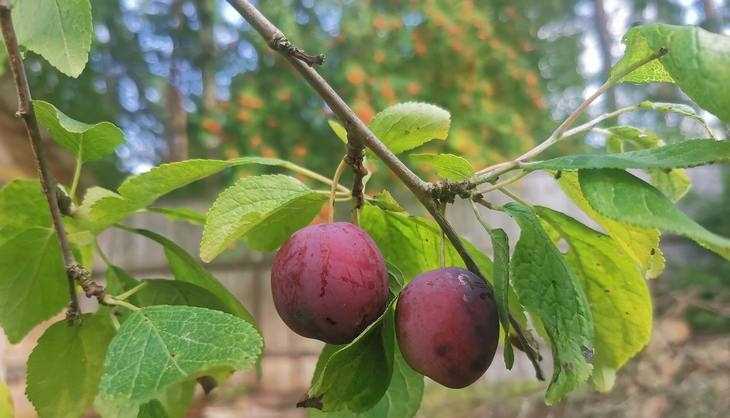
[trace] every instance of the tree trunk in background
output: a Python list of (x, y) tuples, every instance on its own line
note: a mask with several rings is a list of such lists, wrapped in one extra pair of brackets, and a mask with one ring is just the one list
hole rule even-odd
[(178, 88), (180, 78), (179, 69), (177, 63), (177, 51), (179, 43), (175, 34), (181, 30), (185, 18), (182, 12), (182, 1), (177, 1), (172, 4), (170, 12), (172, 18), (177, 21), (177, 30), (171, 31), (173, 46), (170, 59), (169, 80), (167, 86), (165, 97), (165, 102), (167, 111), (166, 120), (166, 141), (168, 148), (167, 157), (167, 161), (180, 161), (188, 159), (189, 149), (189, 143), (187, 129), (187, 116), (183, 104), (184, 97)]
[(216, 103), (215, 59), (216, 52), (216, 48), (213, 31), (213, 2), (209, 0), (196, 0), (195, 4), (201, 27), (199, 33), (200, 46), (201, 46), (199, 59), (203, 85), (202, 96), (202, 105), (201, 114), (205, 115), (213, 109)]
[(719, 13), (713, 0), (702, 0), (703, 9), (704, 11), (705, 19), (702, 25), (707, 30), (717, 33), (721, 33), (722, 22), (721, 21), (722, 19)]
[(170, 81), (167, 86), (166, 99), (166, 107), (168, 112), (166, 125), (168, 150), (167, 161), (180, 161), (188, 159), (188, 154), (187, 115), (183, 105), (184, 98), (176, 86), (176, 83), (179, 77), (177, 68), (173, 65), (170, 71)]
[[(612, 65), (613, 58), (611, 52), (612, 38), (608, 28), (608, 18), (606, 14), (603, 0), (594, 0), (594, 20), (599, 41), (599, 44), (602, 61), (601, 79), (606, 80)], [(604, 95), (606, 103), (605, 110), (609, 111), (616, 108), (616, 97), (614, 89), (609, 89)]]
[[(6, 183), (16, 178), (37, 178), (37, 171), (32, 152), (28, 142), (27, 134), (21, 120), (14, 115), (17, 110), (17, 98), (14, 85), (9, 71), (0, 78), (0, 184)], [(48, 147), (50, 169), (56, 179), (61, 182), (67, 182), (71, 179), (75, 162), (71, 155), (55, 146)]]

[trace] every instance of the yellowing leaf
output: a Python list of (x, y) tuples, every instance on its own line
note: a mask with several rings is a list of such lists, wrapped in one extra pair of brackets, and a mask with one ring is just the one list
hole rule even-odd
[(604, 216), (594, 210), (585, 198), (578, 180), (578, 174), (574, 172), (563, 172), (559, 180), (559, 184), (564, 193), (584, 212), (604, 228), (607, 232), (637, 264), (646, 278), (654, 278), (659, 276), (665, 268), (665, 261), (659, 245), (660, 239), (660, 233), (657, 229), (641, 227), (620, 222)]
[(599, 391), (607, 391), (611, 389), (616, 371), (648, 344), (652, 329), (652, 304), (647, 284), (636, 264), (611, 237), (591, 229), (572, 218), (559, 212), (543, 207), (537, 207), (537, 213), (566, 240), (570, 248), (565, 256), (571, 269), (579, 279), (584, 290), (591, 310), (594, 326), (594, 353), (592, 381)]

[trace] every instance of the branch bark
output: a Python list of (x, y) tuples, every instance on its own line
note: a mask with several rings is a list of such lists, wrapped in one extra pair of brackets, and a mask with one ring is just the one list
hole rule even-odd
[(73, 319), (79, 315), (79, 306), (75, 286), (76, 277), (72, 270), (79, 267), (73, 255), (64, 226), (58, 203), (55, 180), (50, 172), (44, 151), (38, 122), (32, 104), (32, 97), (20, 52), (16, 35), (13, 24), (10, 5), (8, 0), (0, 0), (0, 24), (11, 70), (13, 75), (18, 97), (18, 110), (16, 115), (23, 120), (32, 151), (34, 156), (40, 182), (50, 210), (53, 226), (56, 232), (66, 271), (70, 301), (68, 316)]
[[(313, 66), (323, 62), (323, 56), (319, 55), (320, 60), (314, 60), (311, 56), (292, 46), (281, 31), (273, 24), (248, 0), (226, 0), (260, 34), (270, 47), (285, 57), (294, 68), (320, 96), (345, 126), (347, 132), (375, 153), (413, 194), (432, 216), (461, 257), (467, 269), (480, 277), (485, 278), (471, 256), (467, 251), (460, 238), (454, 229), (440, 212), (431, 196), (432, 185), (422, 180), (414, 173), (394, 154), (387, 148), (354, 112)], [(530, 350), (530, 359), (536, 366), (539, 361), (539, 353)], [(521, 339), (527, 341), (520, 328), (515, 329)], [(537, 377), (542, 380), (542, 373), (538, 365), (536, 371)], [(491, 285), (485, 280), (489, 289), (493, 293)], [(511, 322), (516, 323), (512, 317)]]

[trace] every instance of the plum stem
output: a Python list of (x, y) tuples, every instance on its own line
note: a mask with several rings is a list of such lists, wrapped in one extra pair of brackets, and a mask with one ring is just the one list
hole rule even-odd
[(344, 171), (344, 169), (347, 165), (346, 159), (346, 155), (340, 162), (337, 167), (334, 175), (332, 181), (332, 185), (329, 198), (328, 204), (329, 212), (328, 221), (330, 224), (334, 222), (334, 215), (337, 187), (339, 184), (340, 179)]

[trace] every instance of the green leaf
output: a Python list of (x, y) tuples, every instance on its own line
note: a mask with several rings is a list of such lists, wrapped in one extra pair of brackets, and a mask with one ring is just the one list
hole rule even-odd
[(149, 207), (148, 211), (162, 214), (170, 220), (175, 221), (185, 221), (194, 225), (203, 225), (205, 222), (205, 214), (199, 212), (188, 208), (176, 208), (154, 207)]
[(656, 59), (647, 63), (619, 79), (621, 73), (625, 72), (632, 66), (645, 59), (658, 51), (661, 46), (650, 45), (648, 41), (642, 32), (646, 30), (647, 26), (639, 26), (630, 29), (624, 36), (622, 40), (626, 47), (623, 57), (614, 65), (610, 72), (609, 80), (617, 82), (647, 83), (652, 82), (675, 82), (660, 61)]
[(225, 311), (233, 314), (256, 326), (254, 318), (238, 300), (220, 282), (189, 254), (183, 249), (172, 241), (158, 234), (148, 230), (142, 229), (129, 229), (130, 232), (136, 233), (155, 241), (163, 246), (164, 252), (175, 280), (190, 283), (207, 290), (217, 297), (225, 306)]
[(292, 233), (309, 223), (316, 215), (327, 198), (325, 194), (315, 192), (293, 177), (282, 175), (263, 175), (244, 178), (219, 194), (208, 213), (200, 246), (200, 256), (204, 261), (209, 262), (239, 239), (244, 238), (249, 246), (261, 250), (273, 250), (283, 243)]
[(99, 389), (99, 396), (94, 406), (106, 417), (135, 417), (141, 405), (164, 394), (170, 386), (218, 371), (230, 371), (248, 369), (255, 363), (262, 351), (262, 338), (250, 324), (234, 316), (218, 311), (195, 307), (161, 305), (145, 308), (135, 312), (124, 322), (109, 346)]
[(331, 129), (335, 134), (343, 143), (347, 144), (348, 141), (347, 136), (347, 131), (340, 123), (335, 120), (329, 119), (328, 123)]
[[(392, 303), (388, 309), (377, 321), (372, 324), (352, 342), (346, 345), (333, 347), (334, 351), (329, 351), (319, 368), (319, 372), (315, 374), (309, 393), (310, 397), (321, 401), (323, 411), (337, 411), (347, 409), (356, 412), (366, 411), (376, 404), (384, 394), (387, 389), (392, 371), (392, 350), (386, 349), (383, 339), (383, 328), (388, 321), (392, 322), (394, 307)], [(391, 339), (388, 344), (395, 344)]]
[(41, 227), (51, 227), (51, 219), (46, 200), (41, 189), (40, 183), (36, 180), (16, 179), (8, 183), (0, 189), (0, 225), (12, 225), (21, 228), (36, 226)]
[(102, 309), (94, 315), (84, 314), (77, 323), (71, 324), (64, 320), (55, 323), (44, 332), (28, 359), (26, 393), (41, 418), (49, 417), (58, 418), (76, 418), (83, 415), (96, 396), (106, 350), (115, 332), (106, 310)]
[(527, 171), (540, 170), (566, 170), (612, 168), (628, 169), (632, 168), (643, 169), (663, 169), (682, 168), (730, 161), (730, 140), (718, 141), (710, 139), (690, 140), (654, 148), (614, 154), (594, 154), (565, 156), (543, 161), (524, 163), (521, 167)]
[(591, 365), (588, 361), (592, 354), (593, 324), (585, 294), (557, 248), (553, 244), (543, 229), (538, 218), (530, 208), (517, 203), (509, 203), (504, 206), (505, 211), (520, 225), (521, 233), (512, 257), (512, 282), (521, 304), (530, 312), (538, 317), (544, 326), (552, 346), (554, 366), (553, 376), (545, 395), (545, 402), (549, 405), (553, 404), (587, 380), (591, 373)]
[(618, 72), (653, 52), (665, 48), (669, 52), (657, 60), (639, 68), (619, 81), (640, 83), (655, 82), (674, 82), (693, 100), (703, 108), (713, 113), (725, 122), (730, 122), (730, 74), (727, 70), (730, 65), (730, 37), (709, 32), (699, 27), (653, 24), (639, 26), (631, 29), (623, 40), (627, 46), (625, 56), (616, 65), (612, 71), (612, 78), (615, 79)]
[[(675, 202), (681, 199), (689, 190), (691, 186), (691, 181), (685, 169), (653, 169), (645, 170), (651, 177), (653, 185), (663, 192), (668, 197)], [(612, 144), (622, 152), (626, 143), (634, 146), (639, 149), (650, 149), (666, 145), (656, 134), (637, 128), (629, 126), (618, 126), (609, 128), (608, 131), (612, 134), (608, 139), (608, 144)]]
[(13, 4), (12, 15), (19, 44), (28, 49), (44, 57), (49, 63), (68, 76), (77, 77), (81, 74), (88, 60), (92, 37), (92, 21), (91, 6), (89, 0), (20, 0)]
[(68, 303), (68, 287), (65, 270), (55, 232), (50, 228), (31, 227), (4, 241), (0, 246), (0, 324), (4, 329), (11, 343), (17, 343), (36, 325), (58, 313)]
[(678, 210), (666, 196), (644, 181), (622, 170), (605, 169), (601, 170), (579, 170), (579, 177), (581, 188), (593, 209), (605, 216), (619, 221), (646, 228), (656, 228), (686, 236), (694, 240), (704, 247), (717, 253), (726, 259), (730, 259), (730, 239), (714, 234), (698, 224), (682, 212)]
[(414, 163), (430, 165), (436, 169), (438, 176), (448, 180), (457, 181), (465, 180), (471, 177), (475, 172), (474, 168), (468, 160), (460, 156), (452, 154), (430, 154), (424, 153), (422, 154), (411, 154), (409, 157)]
[(675, 203), (687, 194), (692, 185), (691, 180), (685, 169), (676, 169), (662, 170), (654, 169), (649, 171), (652, 184), (666, 196)]
[(169, 418), (182, 418), (186, 417), (189, 408), (193, 400), (193, 396), (195, 395), (195, 389), (197, 382), (193, 380), (170, 386), (167, 390), (164, 395), (157, 399), (157, 400), (163, 407), (166, 413)]
[(650, 339), (652, 328), (652, 302), (646, 282), (634, 262), (612, 238), (591, 229), (565, 214), (538, 206), (537, 212), (541, 218), (549, 223), (569, 244), (570, 249), (565, 256), (571, 269), (580, 280), (589, 303), (594, 324), (595, 334), (594, 342), (595, 352), (592, 380), (595, 387), (602, 392), (612, 389), (615, 372), (647, 345)]
[[(0, 76), (1, 76), (5, 73), (6, 69), (7, 54), (6, 49), (4, 43), (0, 43)], [(2, 414), (0, 414), (0, 418), (3, 418)]]
[(587, 201), (579, 184), (577, 172), (564, 172), (560, 178), (559, 185), (569, 198), (585, 213), (603, 227), (606, 231), (623, 249), (635, 261), (646, 278), (657, 278), (665, 268), (665, 261), (659, 246), (660, 233), (657, 229), (640, 227), (619, 222), (604, 216), (595, 211)]
[(53, 140), (61, 146), (71, 152), (83, 162), (98, 160), (114, 152), (117, 146), (124, 142), (124, 134), (118, 127), (109, 122), (103, 122), (91, 125), (74, 120), (63, 113), (50, 103), (34, 99), (33, 105), (37, 118), (41, 125), (48, 130)]
[[(510, 286), (509, 253), (508, 237), (503, 229), (489, 229), (494, 254), (493, 265), (494, 295), (501, 325), (506, 337), (509, 335), (510, 326), (509, 319), (509, 298), (508, 300)], [(512, 351), (511, 343), (505, 338), (504, 346), (506, 367), (511, 370), (514, 358), (512, 353), (506, 353)]]
[(142, 280), (145, 286), (133, 296), (135, 304), (139, 306), (172, 305), (177, 305), (201, 307), (226, 312), (234, 315), (216, 296), (209, 291), (203, 288), (190, 283), (175, 280), (171, 280), (151, 279), (153, 280)]
[[(420, 273), (441, 267), (441, 246), (442, 238), (440, 229), (434, 222), (420, 217), (411, 216), (404, 212), (395, 212), (383, 210), (373, 205), (367, 204), (363, 208), (360, 215), (360, 224), (369, 234), (377, 244), (387, 262), (397, 267), (403, 274), (407, 282)], [(485, 276), (490, 277), (492, 270), (492, 262), (482, 253), (466, 240), (461, 240)], [(448, 241), (445, 246), (444, 261), (445, 265), (450, 266), (464, 267), (464, 263), (452, 245)]]
[(140, 406), (137, 418), (170, 418), (161, 402), (156, 399), (154, 399)]
[[(373, 332), (381, 336), (382, 349), (385, 356), (385, 363), (374, 363), (388, 368), (379, 367), (379, 371), (383, 374), (383, 381), (370, 386), (368, 382), (360, 380), (362, 375), (351, 368), (350, 364), (342, 365), (349, 358), (354, 358), (353, 364), (365, 367), (365, 357), (369, 355), (368, 348), (378, 352), (375, 341), (367, 339), (356, 344), (357, 340), (345, 346), (325, 345), (318, 362), (313, 379), (313, 385), (320, 383), (327, 379), (337, 378), (329, 385), (335, 387), (341, 384), (349, 385), (356, 393), (358, 386), (373, 399), (378, 392), (382, 394), (376, 404), (358, 402), (358, 406), (364, 406), (357, 412), (350, 410), (340, 410), (333, 412), (327, 412), (311, 409), (309, 417), (365, 418), (412, 418), (419, 408), (423, 392), (423, 376), (411, 369), (404, 360), (395, 339), (394, 305), (392, 304), (378, 322), (382, 322), (379, 332), (369, 327), (365, 332)], [(387, 389), (381, 393), (383, 384)], [(372, 345), (367, 346), (361, 345), (367, 342)], [(367, 376), (377, 372), (371, 371)], [(325, 405), (328, 399), (324, 397)]]
[(370, 128), (381, 141), (396, 154), (415, 148), (434, 139), (446, 140), (450, 126), (450, 116), (449, 112), (437, 106), (431, 104), (414, 102), (407, 102), (394, 105), (387, 108), (376, 115), (370, 124)]
[(284, 166), (289, 163), (282, 160), (258, 157), (243, 157), (231, 160), (213, 160), (195, 159), (159, 165), (148, 172), (129, 177), (118, 187), (118, 194), (107, 193), (106, 197), (98, 189), (93, 195), (85, 197), (79, 210), (91, 228), (98, 232), (113, 224), (122, 220), (132, 213), (149, 205), (165, 194), (212, 175), (230, 167), (251, 164), (256, 164), (274, 166)]
[(4, 381), (0, 381), (0, 418), (12, 418), (15, 416), (14, 411), (14, 407), (12, 397), (10, 391)]

